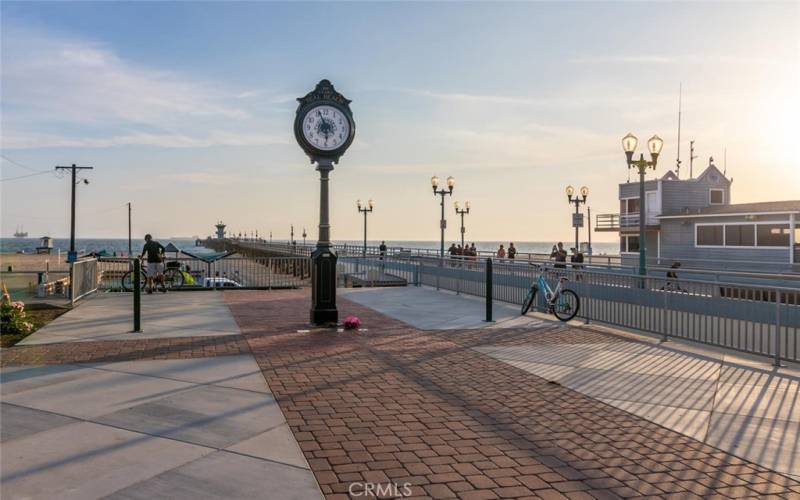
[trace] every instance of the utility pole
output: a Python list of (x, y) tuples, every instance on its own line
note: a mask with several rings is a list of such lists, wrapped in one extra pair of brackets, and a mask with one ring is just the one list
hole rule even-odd
[(128, 210), (128, 257), (132, 257), (132, 250), (131, 227), (131, 202), (127, 202)]
[(692, 179), (693, 177), (693, 161), (698, 157), (694, 155), (694, 145), (695, 141), (691, 139), (690, 144), (690, 177), (688, 178)]
[[(76, 195), (76, 174), (78, 170), (90, 170), (94, 167), (79, 167), (74, 164), (70, 166), (56, 166), (54, 170), (71, 170), (71, 216), (70, 239), (70, 246), (67, 260), (71, 263), (77, 259), (77, 253), (75, 249), (75, 239)], [(88, 179), (84, 179), (84, 184), (89, 184)]]

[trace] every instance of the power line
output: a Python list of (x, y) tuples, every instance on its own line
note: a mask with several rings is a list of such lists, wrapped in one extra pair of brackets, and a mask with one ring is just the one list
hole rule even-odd
[(10, 181), (17, 180), (30, 177), (47, 174), (52, 174), (52, 172), (50, 171), (39, 171), (37, 172), (25, 175), (6, 178), (0, 179), (0, 182)]
[(48, 170), (39, 169), (22, 164), (16, 161), (11, 159), (7, 156), (3, 154), (0, 154), (0, 156), (8, 162), (16, 166), (29, 170), (36, 172), (51, 172)]

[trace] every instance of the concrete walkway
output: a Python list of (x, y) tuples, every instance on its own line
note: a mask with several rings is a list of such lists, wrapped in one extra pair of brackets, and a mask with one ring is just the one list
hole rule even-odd
[[(774, 470), (800, 477), (800, 369), (790, 367), (774, 370), (769, 359), (754, 359), (724, 351), (670, 342), (662, 345), (647, 337), (638, 337), (633, 342), (581, 343), (494, 345), (475, 347), (477, 351), (536, 375), (552, 381)], [(423, 329), (444, 328), (485, 328), (487, 323), (481, 323), (481, 300), (430, 289), (410, 288), (347, 292), (346, 297), (387, 315)], [(520, 313), (507, 305), (495, 304), (498, 322), (494, 327), (520, 326), (509, 316)], [(546, 324), (547, 320), (532, 318), (528, 321)]]
[(87, 300), (29, 338), (25, 346), (4, 350), (0, 379), (0, 435), (1, 449), (0, 496), (5, 499), (212, 499), (262, 499), (267, 491), (270, 498), (303, 500), (322, 497), (321, 491), (286, 421), (220, 292), (201, 292), (143, 296), (143, 333), (129, 333), (131, 316), (131, 294), (105, 294)]
[(61, 316), (23, 341), (18, 345), (25, 345), (80, 341), (129, 340), (151, 338), (164, 338), (233, 335), (239, 334), (239, 329), (223, 299), (221, 291), (175, 292), (164, 294), (142, 294), (142, 333), (131, 333), (133, 325), (133, 314), (132, 293), (104, 293), (82, 300), (75, 309)]
[(464, 295), (458, 295), (454, 292), (425, 287), (393, 287), (391, 288), (369, 288), (343, 289), (338, 292), (348, 299), (376, 310), (388, 316), (402, 321), (422, 330), (449, 330), (479, 328), (509, 328), (539, 326), (543, 324), (542, 319), (533, 315), (522, 317), (518, 306), (496, 302), (493, 306), (493, 322), (489, 323), (485, 322), (485, 300), (479, 297)]
[(257, 498), (267, 489), (275, 492), (274, 498), (319, 498), (319, 488), (254, 360), (249, 355), (198, 359), (142, 361), (103, 364), (5, 368), (2, 372), (2, 495), (3, 499), (43, 498), (79, 499), (110, 498)]

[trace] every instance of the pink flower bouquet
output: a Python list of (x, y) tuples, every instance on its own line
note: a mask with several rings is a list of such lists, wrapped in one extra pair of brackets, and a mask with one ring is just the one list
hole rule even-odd
[(359, 318), (355, 316), (351, 315), (345, 318), (343, 323), (345, 329), (356, 329), (360, 327), (361, 323)]

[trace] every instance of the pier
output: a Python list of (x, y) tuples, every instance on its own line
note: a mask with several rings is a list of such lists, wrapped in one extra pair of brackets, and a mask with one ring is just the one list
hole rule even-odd
[[(355, 487), (408, 488), (408, 496), (482, 498), (584, 494), (597, 497), (800, 494), (800, 408), (795, 403), (800, 381), (797, 339), (800, 289), (687, 278), (668, 290), (665, 277), (642, 278), (610, 263), (560, 269), (583, 300), (576, 320), (562, 324), (542, 308), (522, 317), (518, 310), (526, 288), (546, 263), (533, 256), (492, 265), (491, 295), (487, 297), (486, 259), (442, 259), (406, 249), (376, 250), (337, 246), (341, 314), (359, 316), (362, 326), (354, 330), (308, 326), (310, 246), (212, 239), (213, 258), (174, 257), (199, 275), (236, 277), (240, 288), (223, 290), (190, 286), (142, 298), (142, 333), (131, 333), (131, 295), (120, 291), (114, 273), (126, 260), (97, 258), (98, 288), (69, 312), (3, 354), (0, 362), (4, 388), (3, 417), (13, 459), (4, 461), (4, 493), (14, 496), (45, 495), (65, 487), (60, 477), (106, 477), (128, 461), (151, 456), (147, 471), (111, 479), (68, 483), (81, 498), (139, 494), (189, 499), (199, 494), (181, 478), (192, 477), (207, 489), (241, 497), (252, 495), (266, 477), (280, 491), (306, 498), (354, 496)], [(380, 287), (344, 278), (370, 274), (400, 278), (403, 287)], [(49, 442), (59, 443), (46, 454), (35, 453)]]
[[(236, 290), (144, 296), (143, 333), (125, 333), (130, 311), (128, 294), (109, 293), (92, 297), (2, 356), (4, 441), (4, 467), (4, 496), (45, 496), (68, 487), (81, 499), (113, 494), (195, 498), (198, 487), (236, 497), (251, 496), (267, 478), (274, 491), (301, 498), (343, 498), (366, 483), (408, 489), (410, 496), (504, 498), (521, 494), (558, 497), (580, 492), (596, 497), (728, 495), (800, 494), (800, 453), (797, 449), (799, 410), (790, 394), (797, 393), (800, 373), (796, 367), (772, 368), (770, 361), (676, 342), (661, 344), (658, 338), (581, 322), (562, 324), (541, 313), (520, 317), (516, 306), (496, 304), (494, 324), (484, 323), (481, 299), (425, 286), (396, 288), (342, 290), (339, 307), (361, 319), (360, 330), (311, 329), (304, 320), (309, 290)], [(123, 475), (112, 473), (146, 457), (147, 466)]]

